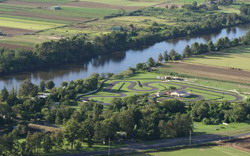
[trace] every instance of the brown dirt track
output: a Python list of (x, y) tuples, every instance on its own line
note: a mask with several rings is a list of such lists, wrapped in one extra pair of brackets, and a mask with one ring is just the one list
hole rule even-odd
[(26, 46), (12, 44), (4, 43), (0, 43), (0, 47), (8, 48), (9, 49), (15, 49), (20, 48), (23, 49), (32, 50), (35, 48)]
[(123, 6), (119, 5), (107, 4), (102, 3), (90, 2), (91, 0), (90, 1), (86, 1), (74, 2), (67, 3), (64, 5), (73, 6), (94, 8), (100, 8), (115, 9), (133, 10), (135, 10), (143, 7), (135, 6)]
[(55, 5), (55, 3), (41, 2), (33, 2), (23, 1), (13, 0), (9, 0), (3, 3), (14, 5), (25, 6), (40, 7), (46, 7)]
[(84, 18), (68, 17), (62, 16), (48, 15), (36, 13), (32, 13), (32, 14), (28, 12), (16, 11), (14, 12), (0, 12), (0, 14), (12, 15), (17, 16), (29, 17), (40, 18), (55, 20), (67, 21), (72, 22), (80, 22), (85, 20), (88, 18)]
[(250, 153), (250, 137), (244, 137), (246, 138), (241, 138), (230, 141), (228, 141), (222, 142), (221, 146), (222, 145), (230, 147), (243, 151), (248, 152)]
[(238, 82), (246, 83), (250, 83), (250, 72), (248, 71), (240, 71), (224, 68), (207, 66), (198, 64), (193, 64), (181, 62), (176, 62), (172, 63), (168, 63), (175, 72), (182, 73), (186, 74), (200, 77), (204, 77), (216, 79), (223, 80)]
[(28, 33), (32, 33), (33, 31), (32, 30), (22, 29), (16, 28), (4, 27), (0, 26), (0, 31), (9, 36), (16, 35), (20, 35)]

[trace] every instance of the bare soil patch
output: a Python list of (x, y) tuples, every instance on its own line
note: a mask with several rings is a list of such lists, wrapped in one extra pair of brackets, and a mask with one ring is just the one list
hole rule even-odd
[(4, 27), (0, 26), (0, 31), (7, 35), (7, 36), (20, 35), (34, 32), (35, 31), (25, 29), (13, 28), (8, 27)]
[(187, 63), (181, 62), (177, 62), (173, 63), (168, 63), (173, 66), (170, 68), (174, 69), (174, 71), (187, 74), (190, 75), (204, 77), (222, 80), (226, 80), (230, 81), (246, 83), (250, 83), (250, 78), (249, 80), (250, 74), (250, 72), (246, 71), (231, 70), (231, 69), (217, 67), (213, 67), (204, 65)]
[(0, 14), (12, 15), (17, 16), (29, 17), (40, 18), (55, 20), (67, 21), (72, 22), (80, 22), (85, 20), (88, 18), (83, 18), (69, 17), (61, 16), (49, 15), (43, 14), (33, 13), (25, 12), (18, 11), (14, 12), (0, 12)]
[(34, 8), (39, 7), (46, 7), (55, 5), (56, 3), (41, 2), (33, 2), (29, 1), (31, 2), (24, 1), (12, 0), (7, 0), (9, 1), (5, 1), (4, 3), (13, 5), (26, 6), (36, 7)]
[(80, 1), (78, 2), (73, 2), (67, 3), (64, 5), (73, 6), (83, 7), (96, 8), (100, 8), (113, 9), (117, 9), (132, 10), (136, 10), (144, 7), (136, 6), (124, 6), (120, 5), (108, 4), (100, 3), (85, 1)]
[(246, 138), (242, 138), (231, 140), (233, 141), (228, 141), (222, 142), (222, 145), (235, 148), (242, 151), (249, 152), (250, 152), (250, 137), (244, 137)]
[(56, 127), (48, 126), (37, 124), (29, 123), (28, 126), (29, 127), (33, 129), (34, 129), (47, 132), (58, 132), (63, 130), (63, 129)]
[(15, 49), (20, 48), (23, 49), (31, 50), (35, 49), (32, 47), (20, 45), (11, 44), (7, 43), (0, 43), (0, 47), (2, 47), (10, 49)]

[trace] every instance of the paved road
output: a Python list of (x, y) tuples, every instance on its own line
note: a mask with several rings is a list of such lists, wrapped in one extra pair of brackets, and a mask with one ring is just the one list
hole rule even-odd
[[(194, 89), (198, 89), (202, 91), (207, 91), (212, 92), (218, 94), (228, 95), (234, 97), (234, 99), (233, 100), (229, 100), (229, 102), (238, 102), (244, 99), (244, 97), (232, 92), (228, 92), (223, 90), (215, 89), (207, 87), (203, 87), (194, 85), (186, 84), (182, 83), (182, 84), (176, 82), (168, 81), (170, 82), (162, 81), (158, 81), (146, 82), (142, 84), (144, 86), (150, 89), (145, 89), (139, 90), (141, 89), (135, 89), (135, 87), (137, 84), (137, 82), (133, 81), (115, 81), (115, 82), (108, 84), (110, 85), (103, 90), (106, 92), (117, 94), (118, 95), (112, 96), (102, 96), (94, 95), (86, 97), (82, 97), (82, 99), (89, 100), (90, 98), (99, 97), (123, 97), (128, 96), (124, 93), (115, 91), (111, 89), (117, 84), (120, 83), (129, 83), (128, 89), (133, 91), (142, 92), (150, 92), (159, 90), (159, 88), (150, 85), (153, 84), (168, 84), (172, 85), (179, 86), (178, 91), (182, 91), (188, 88)], [(181, 100), (190, 101), (192, 102), (204, 100), (204, 97), (200, 95), (196, 95), (195, 94), (196, 98), (189, 98), (191, 99), (184, 98), (186, 99), (179, 97), (180, 98), (170, 97), (161, 97), (161, 100), (168, 99), (173, 99), (173, 98)], [(111, 105), (108, 103), (104, 103), (104, 105)], [(219, 98), (223, 98), (223, 96), (222, 96)]]
[[(122, 148), (112, 149), (110, 151), (111, 154), (123, 154), (127, 153), (136, 152), (144, 150), (155, 150), (163, 148), (171, 147), (188, 145), (189, 143), (189, 137), (181, 137), (183, 138), (178, 138), (159, 140), (155, 141), (154, 144), (134, 143), (129, 144), (125, 147)], [(206, 134), (206, 135), (193, 136), (192, 139), (191, 143), (194, 144), (202, 144), (211, 142), (216, 141), (223, 140), (227, 140), (228, 138), (228, 136), (223, 136), (210, 134)], [(84, 152), (80, 154), (71, 154), (66, 156), (83, 156), (102, 155), (107, 155), (108, 153), (108, 151), (95, 151), (93, 152)], [(250, 135), (250, 132), (246, 133), (231, 136), (231, 139), (237, 138)]]

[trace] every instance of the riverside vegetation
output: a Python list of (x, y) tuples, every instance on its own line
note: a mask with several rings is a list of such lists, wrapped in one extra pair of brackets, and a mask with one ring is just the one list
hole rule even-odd
[(162, 19), (166, 18), (166, 16), (175, 16), (174, 20), (176, 24), (172, 25), (161, 23), (153, 22), (150, 26), (141, 28), (139, 26), (131, 24), (127, 27), (119, 27), (119, 31), (113, 31), (104, 35), (93, 36), (84, 34), (62, 39), (55, 41), (45, 42), (37, 46), (33, 51), (22, 49), (13, 50), (2, 48), (0, 55), (0, 74), (6, 74), (12, 72), (35, 69), (47, 66), (65, 64), (63, 63), (83, 62), (98, 56), (112, 53), (117, 51), (121, 51), (132, 48), (137, 48), (149, 45), (159, 41), (183, 36), (214, 32), (219, 30), (222, 28), (247, 23), (249, 22), (249, 5), (240, 7), (241, 14), (231, 14), (212, 11), (216, 8), (212, 8), (201, 6), (197, 6), (197, 4), (193, 4), (193, 8), (185, 7), (181, 9), (171, 8), (154, 8), (152, 7), (126, 13), (112, 15), (112, 17), (105, 17), (109, 19), (117, 17), (135, 17), (133, 16), (152, 17)]

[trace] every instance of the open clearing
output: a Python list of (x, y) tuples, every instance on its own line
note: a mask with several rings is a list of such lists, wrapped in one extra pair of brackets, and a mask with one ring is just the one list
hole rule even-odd
[(195, 155), (200, 156), (198, 155), (207, 156), (212, 156), (210, 155), (219, 156), (248, 156), (249, 154), (249, 153), (235, 149), (230, 147), (220, 146), (205, 146), (203, 147), (186, 149), (182, 149), (173, 151), (165, 152), (161, 152), (142, 154), (137, 154), (132, 156), (193, 156)]
[(249, 80), (250, 74), (250, 72), (248, 71), (244, 71), (234, 70), (226, 68), (222, 68), (218, 67), (204, 65), (200, 64), (196, 64), (181, 62), (176, 62), (174, 63), (169, 63), (170, 67), (171, 65), (170, 69), (178, 73), (183, 73), (189, 75), (200, 77), (204, 77), (209, 78), (226, 81), (232, 81), (242, 83), (250, 83), (250, 78)]
[(250, 47), (249, 45), (247, 46), (240, 46), (224, 50), (221, 52), (204, 55), (195, 56), (191, 58), (188, 58), (185, 62), (202, 64), (211, 66), (215, 66), (229, 68), (237, 68), (250, 71), (249, 58), (250, 60)]

